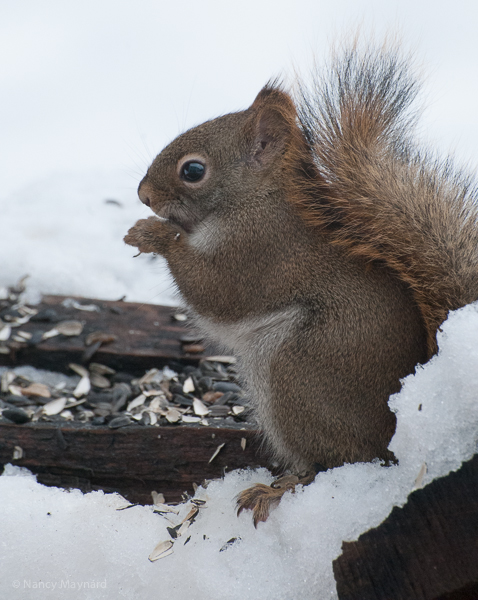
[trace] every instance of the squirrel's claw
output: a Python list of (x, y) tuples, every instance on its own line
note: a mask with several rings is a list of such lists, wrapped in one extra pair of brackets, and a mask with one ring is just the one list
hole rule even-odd
[(308, 473), (303, 476), (291, 475), (284, 476), (275, 480), (270, 486), (258, 483), (251, 487), (241, 492), (237, 497), (237, 516), (245, 509), (253, 510), (253, 521), (255, 528), (261, 521), (265, 522), (270, 514), (270, 510), (276, 507), (279, 503), (282, 497), (288, 490), (295, 491), (295, 486), (300, 483), (306, 485), (315, 479), (315, 474)]

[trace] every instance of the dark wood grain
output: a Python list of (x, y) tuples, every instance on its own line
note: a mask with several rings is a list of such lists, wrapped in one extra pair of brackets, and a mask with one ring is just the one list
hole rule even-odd
[[(57, 371), (67, 371), (69, 362), (82, 363), (86, 348), (85, 341), (89, 334), (100, 331), (116, 335), (116, 341), (101, 346), (95, 354), (93, 360), (104, 363), (117, 370), (129, 372), (133, 374), (143, 374), (145, 370), (178, 361), (184, 364), (194, 364), (204, 355), (217, 353), (214, 348), (206, 347), (203, 353), (187, 353), (190, 343), (183, 343), (182, 338), (191, 340), (191, 333), (186, 323), (174, 321), (173, 314), (178, 311), (172, 307), (117, 301), (107, 301), (84, 298), (74, 298), (82, 304), (95, 304), (99, 311), (87, 312), (63, 306), (65, 296), (44, 296), (41, 304), (35, 308), (41, 310), (50, 308), (56, 311), (60, 320), (78, 320), (85, 324), (81, 335), (72, 337), (58, 336), (46, 340), (35, 346), (13, 343), (10, 354), (0, 354), (0, 365), (9, 366), (24, 364)], [(55, 323), (31, 321), (19, 328), (30, 333), (49, 331), (54, 328)]]
[[(27, 468), (39, 475), (38, 480), (48, 485), (59, 485), (63, 487), (76, 487), (85, 491), (100, 489), (107, 491), (117, 491), (133, 502), (152, 503), (151, 490), (164, 493), (167, 501), (179, 501), (183, 492), (193, 493), (193, 482), (199, 484), (204, 480), (221, 477), (225, 471), (252, 466), (266, 466), (268, 462), (258, 449), (257, 433), (251, 430), (230, 429), (206, 427), (147, 427), (135, 426), (114, 430), (103, 427), (81, 427), (70, 425), (60, 427), (55, 425), (38, 423), (23, 425), (0, 424), (0, 464), (10, 463)], [(23, 457), (19, 460), (13, 460), (14, 446), (22, 447)], [(213, 461), (208, 462), (220, 444), (225, 444)], [(240, 446), (243, 438), (247, 441), (245, 450)]]

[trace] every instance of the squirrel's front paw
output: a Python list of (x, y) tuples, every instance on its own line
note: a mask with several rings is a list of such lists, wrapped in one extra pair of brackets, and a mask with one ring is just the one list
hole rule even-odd
[(142, 253), (158, 253), (162, 254), (166, 248), (166, 243), (174, 234), (165, 224), (156, 217), (152, 216), (148, 218), (139, 220), (128, 232), (124, 239), (125, 243), (137, 248)]

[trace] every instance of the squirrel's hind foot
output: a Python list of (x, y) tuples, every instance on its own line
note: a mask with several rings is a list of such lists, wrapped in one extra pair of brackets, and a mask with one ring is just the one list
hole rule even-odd
[(253, 514), (253, 523), (256, 528), (259, 522), (265, 522), (269, 516), (271, 510), (278, 505), (283, 495), (289, 490), (294, 492), (297, 484), (307, 485), (313, 481), (315, 477), (315, 473), (309, 473), (298, 475), (286, 475), (275, 480), (271, 485), (267, 485), (258, 483), (240, 493), (237, 497), (237, 516), (245, 509), (252, 510)]

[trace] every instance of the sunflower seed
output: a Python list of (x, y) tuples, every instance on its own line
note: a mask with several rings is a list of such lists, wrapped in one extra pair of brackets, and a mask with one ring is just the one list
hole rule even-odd
[(60, 334), (70, 337), (77, 336), (81, 334), (83, 330), (83, 325), (80, 321), (72, 320), (67, 320), (56, 324), (56, 328)]
[(95, 373), (99, 375), (113, 375), (117, 372), (115, 370), (105, 365), (98, 363), (93, 362), (89, 364), (89, 369), (91, 373)]
[(140, 395), (133, 399), (127, 406), (127, 411), (130, 412), (134, 409), (144, 404), (146, 397), (144, 394), (140, 394)]
[(174, 423), (178, 422), (181, 418), (181, 413), (175, 408), (168, 408), (167, 412), (165, 416), (168, 422), (173, 423)]
[(39, 383), (33, 383), (26, 387), (21, 390), (22, 395), (27, 396), (37, 396), (45, 398), (51, 397), (51, 393), (49, 388), (47, 385)]
[(182, 417), (182, 421), (185, 423), (198, 423), (201, 421), (201, 417), (189, 415), (183, 415)]
[(193, 409), (195, 414), (199, 416), (205, 416), (209, 414), (209, 410), (203, 402), (196, 398), (194, 398), (193, 401)]
[(189, 393), (194, 392), (195, 388), (194, 383), (192, 377), (188, 377), (185, 381), (182, 389), (184, 393)]
[(91, 388), (90, 380), (88, 376), (83, 376), (80, 380), (73, 393), (73, 395), (77, 398), (87, 395)]
[(180, 313), (176, 313), (172, 315), (173, 319), (179, 322), (185, 322), (187, 319), (187, 315)]
[(208, 463), (210, 463), (214, 460), (221, 450), (225, 445), (225, 443), (223, 443), (218, 446), (213, 454), (209, 460)]
[(89, 377), (89, 373), (88, 370), (84, 367), (75, 363), (69, 363), (69, 368), (82, 377)]
[(11, 327), (8, 325), (4, 325), (0, 330), (0, 341), (7, 341), (9, 338), (11, 334)]
[(170, 513), (179, 514), (179, 509), (176, 508), (167, 504), (162, 503), (158, 501), (155, 504), (154, 512), (161, 513)]
[(56, 415), (61, 413), (65, 407), (67, 399), (68, 398), (62, 397), (49, 402), (43, 406), (43, 413), (48, 416)]
[(105, 377), (96, 373), (91, 373), (90, 378), (91, 384), (94, 386), (98, 388), (105, 389), (111, 387), (111, 384), (109, 380)]
[(19, 446), (14, 446), (14, 449), (12, 459), (15, 460), (20, 460), (23, 456), (23, 449)]
[(173, 553), (172, 547), (173, 543), (170, 539), (159, 543), (152, 551), (148, 558), (152, 562), (165, 557)]
[(117, 340), (117, 336), (113, 334), (106, 332), (97, 331), (89, 334), (85, 339), (85, 346), (91, 346), (98, 343), (105, 344), (113, 342)]
[(43, 333), (42, 338), (44, 340), (46, 340), (59, 335), (61, 333), (55, 328)]
[(236, 357), (232, 356), (224, 356), (220, 355), (218, 356), (214, 356), (208, 357), (204, 360), (206, 360), (210, 362), (218, 362), (228, 364), (236, 364), (237, 360)]

